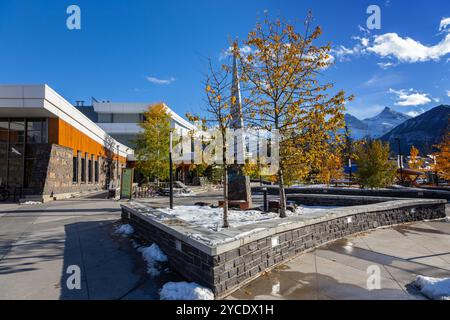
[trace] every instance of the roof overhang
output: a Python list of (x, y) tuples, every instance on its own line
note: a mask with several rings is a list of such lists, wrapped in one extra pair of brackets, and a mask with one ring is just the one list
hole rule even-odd
[[(0, 117), (42, 117), (59, 118), (77, 129), (90, 138), (103, 145), (107, 144), (111, 145), (111, 137), (101, 128), (51, 88), (45, 84), (39, 85), (0, 85)], [(125, 157), (129, 154), (133, 153), (132, 149), (120, 143), (113, 139), (114, 151), (119, 150), (119, 155)]]

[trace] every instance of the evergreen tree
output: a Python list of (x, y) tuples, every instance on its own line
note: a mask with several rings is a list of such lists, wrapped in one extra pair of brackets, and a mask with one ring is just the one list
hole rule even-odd
[(358, 170), (355, 175), (357, 180), (361, 187), (376, 188), (382, 188), (390, 185), (395, 181), (396, 167), (394, 162), (389, 159), (390, 148), (388, 143), (384, 143), (378, 140), (367, 140), (356, 146), (356, 161), (358, 166)]

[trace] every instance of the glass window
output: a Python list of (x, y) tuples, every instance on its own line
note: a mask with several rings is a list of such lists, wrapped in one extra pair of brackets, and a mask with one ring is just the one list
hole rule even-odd
[(15, 144), (20, 144), (24, 142), (24, 140), (25, 124), (23, 120), (11, 120), (10, 124), (9, 141), (10, 143)]
[(45, 119), (29, 119), (27, 122), (27, 143), (46, 143), (47, 141), (47, 123)]
[(9, 123), (8, 119), (0, 119), (0, 143), (7, 143), (8, 141), (8, 137)]
[(113, 121), (112, 117), (113, 118), (111, 113), (99, 113), (98, 115), (98, 119), (99, 123), (112, 123)]
[(13, 145), (10, 145), (8, 167), (8, 187), (21, 187), (23, 183), (23, 164), (24, 166), (23, 159), (23, 144), (17, 144)]
[(98, 183), (99, 181), (99, 164), (98, 160), (94, 162), (94, 179), (95, 183)]
[(3, 143), (0, 143), (0, 186), (2, 185), (6, 185), (7, 183), (7, 160), (6, 162), (7, 156), (7, 144)]
[(72, 180), (75, 183), (79, 182), (78, 181), (78, 157), (76, 156), (77, 157), (73, 157), (73, 171), (72, 175), (73, 173)]
[(92, 183), (93, 176), (92, 173), (93, 173), (92, 170), (92, 161), (90, 158), (88, 161), (88, 182), (91, 183)]
[(84, 156), (81, 160), (81, 182), (85, 182), (86, 180), (86, 159)]

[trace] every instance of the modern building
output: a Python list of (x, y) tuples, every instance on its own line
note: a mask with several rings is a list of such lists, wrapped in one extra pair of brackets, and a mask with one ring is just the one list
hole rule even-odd
[(78, 192), (104, 189), (112, 182), (117, 182), (120, 177), (120, 168), (126, 166), (128, 157), (133, 156), (133, 150), (112, 137), (103, 129), (86, 116), (47, 85), (0, 85), (0, 192), (7, 192), (16, 198), (23, 198), (29, 196), (40, 197), (43, 201), (56, 197), (62, 197)]
[[(175, 132), (182, 135), (196, 128), (194, 125), (183, 118), (172, 110), (164, 103), (129, 103), (111, 102), (107, 101), (99, 102), (93, 99), (91, 106), (85, 106), (82, 101), (78, 101), (76, 106), (79, 110), (93, 121), (106, 132), (119, 142), (129, 146), (134, 147), (137, 136), (143, 130), (138, 124), (144, 120), (144, 113), (154, 106), (163, 104), (171, 118), (171, 126)], [(190, 183), (189, 170), (190, 164), (178, 165), (174, 173), (175, 179), (183, 181), (185, 183)], [(140, 181), (142, 177), (137, 173), (135, 177), (136, 181)], [(129, 160), (134, 160), (131, 156)]]
[[(144, 120), (144, 113), (151, 107), (162, 103), (122, 103), (105, 101), (103, 102), (97, 102), (94, 100), (91, 106), (85, 106), (82, 101), (77, 101), (77, 108), (116, 140), (128, 146), (134, 146), (134, 142), (138, 133), (143, 130), (138, 124)], [(163, 104), (170, 115), (172, 128), (179, 132), (184, 132), (195, 129), (194, 125), (183, 118), (172, 110), (167, 105)]]

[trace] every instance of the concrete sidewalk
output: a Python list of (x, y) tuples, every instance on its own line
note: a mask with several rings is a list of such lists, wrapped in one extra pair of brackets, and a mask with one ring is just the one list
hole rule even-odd
[[(115, 201), (100, 199), (71, 199), (36, 205), (18, 206), (3, 209), (0, 219), (0, 299), (157, 299), (161, 284), (147, 276), (146, 265), (136, 250), (132, 248), (129, 239), (123, 238), (114, 234), (114, 225), (120, 218), (120, 204)], [(68, 276), (66, 272), (69, 265), (79, 266), (81, 271), (81, 290), (69, 290), (66, 285)]]
[[(97, 198), (78, 198), (33, 205), (0, 204), (0, 299), (159, 299), (158, 291), (165, 282), (184, 280), (170, 272), (157, 278), (150, 278), (146, 271), (146, 265), (136, 250), (132, 248), (129, 239), (116, 236), (113, 231), (115, 224), (120, 218), (120, 202)], [(435, 276), (450, 276), (450, 223), (440, 222), (423, 222), (410, 225), (373, 231), (361, 236), (349, 237), (298, 257), (255, 281), (231, 295), (229, 299), (409, 299), (423, 298), (409, 285), (416, 274)], [(375, 264), (381, 267), (382, 290), (370, 291), (366, 289), (367, 267)], [(81, 268), (81, 290), (67, 290), (67, 267), (75, 264)], [(219, 195), (212, 193), (196, 197), (176, 198), (176, 203), (183, 204), (199, 201), (215, 201)], [(156, 198), (149, 200), (156, 205), (164, 206), (168, 198)]]
[[(356, 236), (348, 237), (318, 248), (313, 251), (300, 256), (264, 275), (232, 294), (228, 299), (403, 299), (426, 299), (411, 285), (417, 274), (435, 277), (450, 277), (450, 222), (422, 222), (384, 229), (380, 229)], [(371, 266), (379, 269), (381, 277), (381, 288), (377, 290), (368, 290), (367, 284), (368, 276), (368, 270)]]

